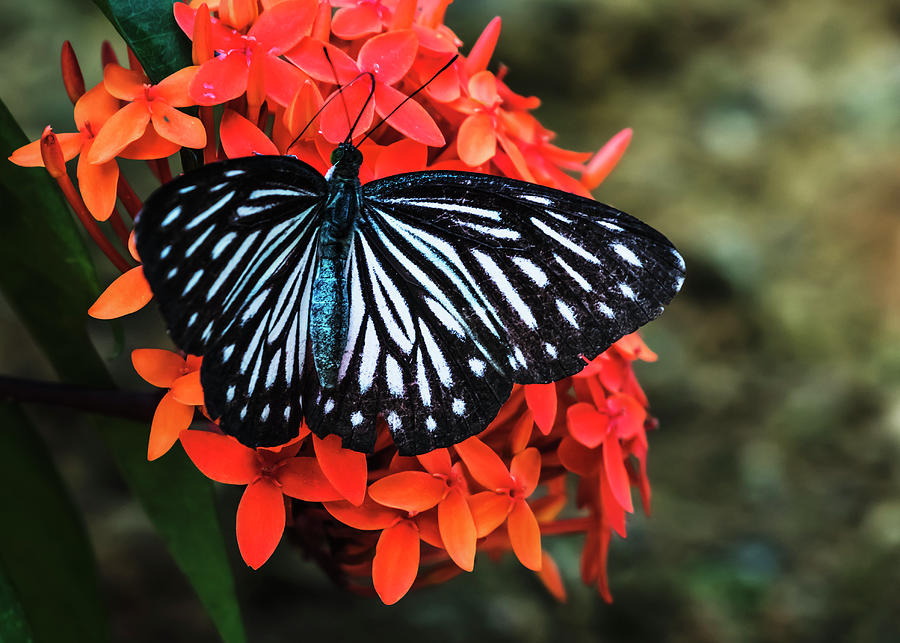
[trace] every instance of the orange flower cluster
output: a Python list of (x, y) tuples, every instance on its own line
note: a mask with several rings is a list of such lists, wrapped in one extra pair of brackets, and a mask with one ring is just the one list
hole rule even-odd
[[(496, 17), (469, 50), (397, 111), (392, 111), (458, 53), (462, 43), (442, 21), (450, 0), (197, 0), (174, 4), (174, 20), (193, 44), (193, 64), (152, 85), (132, 55), (126, 69), (105, 43), (103, 80), (87, 92), (73, 50), (65, 43), (62, 58), (64, 84), (73, 103), (77, 133), (55, 135), (48, 127), (40, 139), (12, 153), (13, 163), (48, 168), (93, 239), (122, 273), (88, 311), (94, 317), (108, 319), (141, 309), (152, 297), (137, 256), (118, 202), (133, 218), (142, 204), (118, 169), (116, 158), (145, 159), (161, 183), (171, 179), (169, 158), (183, 147), (201, 150), (204, 162), (255, 154), (292, 154), (325, 173), (333, 147), (351, 130), (347, 114), (360, 118), (353, 135), (358, 139), (380, 118), (391, 116), (375, 135), (359, 144), (364, 157), (360, 181), (424, 169), (452, 169), (504, 175), (588, 196), (613, 168), (629, 143), (631, 130), (622, 130), (592, 157), (553, 146), (553, 135), (531, 115), (539, 99), (516, 94), (504, 82), (505, 70), (487, 70), (502, 26)], [(588, 364), (580, 374), (555, 384), (517, 386), (493, 423), (478, 437), (416, 457), (400, 457), (383, 422), (374, 452), (367, 455), (343, 449), (337, 436), (320, 439), (301, 426), (299, 437), (282, 447), (250, 449), (218, 431), (213, 421), (190, 431), (197, 406), (205, 413), (199, 375), (201, 358), (159, 349), (137, 349), (132, 355), (135, 369), (149, 384), (168, 389), (153, 418), (147, 458), (160, 458), (178, 440), (197, 467), (214, 481), (247, 486), (237, 511), (236, 532), (242, 557), (254, 569), (265, 563), (289, 527), (297, 542), (343, 583), (360, 592), (375, 591), (386, 604), (397, 602), (412, 586), (441, 582), (463, 571), (473, 571), (477, 551), (494, 556), (509, 550), (561, 600), (566, 596), (560, 573), (541, 545), (541, 536), (578, 532), (586, 534), (581, 574), (610, 601), (605, 560), (612, 532), (625, 536), (625, 514), (633, 511), (631, 488), (637, 486), (646, 511), (651, 493), (646, 475), (647, 429), (654, 425), (631, 365), (635, 359), (656, 359), (637, 335), (629, 335)], [(78, 156), (77, 189), (65, 172), (65, 162)], [(352, 82), (367, 71), (376, 81), (372, 101), (369, 82)], [(119, 239), (118, 248), (99, 225), (104, 222)], [(197, 118), (178, 109), (198, 105)], [(213, 106), (221, 106), (221, 119), (214, 118)]]

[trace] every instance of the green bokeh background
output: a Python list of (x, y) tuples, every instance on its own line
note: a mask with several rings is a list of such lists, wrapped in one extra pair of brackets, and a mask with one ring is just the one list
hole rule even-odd
[[(546, 546), (559, 560), (570, 594), (566, 605), (556, 605), (528, 572), (509, 559), (499, 564), (479, 559), (476, 573), (409, 596), (393, 607), (339, 593), (316, 568), (284, 545), (260, 573), (237, 572), (251, 641), (328, 640), (406, 641), (896, 641), (900, 638), (900, 344), (900, 225), (900, 8), (892, 2), (713, 0), (514, 0), (483, 2), (456, 0), (446, 20), (469, 46), (494, 14), (505, 20), (495, 59), (509, 66), (509, 85), (544, 100), (538, 116), (565, 147), (592, 151), (622, 127), (634, 127), (634, 140), (620, 166), (594, 194), (663, 230), (685, 254), (689, 270), (684, 292), (643, 334), (661, 360), (638, 368), (662, 428), (652, 434), (649, 467), (654, 494), (652, 518), (633, 517), (628, 540), (613, 538), (609, 575), (616, 603), (608, 607), (577, 579), (580, 538), (547, 538)], [(29, 407), (86, 515), (107, 598), (115, 641), (216, 641), (214, 629), (89, 430), (68, 412)], [(50, 122), (58, 132), (71, 131), (71, 109), (58, 78), (60, 42), (71, 39), (91, 84), (99, 79), (99, 42), (118, 38), (89, 0), (0, 1), (0, 94), (31, 138)], [(154, 309), (122, 321), (126, 350), (120, 352), (108, 324), (90, 321), (90, 329), (124, 386), (141, 387), (127, 363), (131, 347), (165, 341)], [(0, 373), (51, 378), (49, 367), (6, 305), (0, 303)], [(235, 490), (221, 488), (223, 523), (233, 525)]]

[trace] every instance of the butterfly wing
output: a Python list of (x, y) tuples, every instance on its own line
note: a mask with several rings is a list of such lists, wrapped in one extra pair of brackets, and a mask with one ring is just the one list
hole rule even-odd
[(423, 172), (390, 177), (363, 186), (363, 209), (352, 248), (348, 277), (350, 288), (350, 331), (336, 389), (325, 391), (310, 385), (304, 407), (312, 430), (342, 434), (346, 446), (368, 450), (374, 442), (376, 416), (382, 413), (402, 454), (413, 454), (452, 444), (486, 428), (508, 396), (513, 383), (551, 382), (572, 375), (616, 340), (658, 316), (680, 287), (684, 277), (684, 261), (664, 236), (634, 218), (597, 202), (541, 186), (488, 175), (450, 172)]
[(290, 440), (298, 431), (302, 416), (302, 386), (306, 358), (309, 293), (315, 270), (316, 241), (320, 212), (328, 186), (317, 170), (289, 156), (256, 156), (210, 164), (172, 181), (150, 195), (136, 221), (136, 244), (146, 275), (175, 344), (187, 352), (205, 356), (200, 374), (209, 415), (220, 418), (223, 430), (249, 445), (276, 445)]

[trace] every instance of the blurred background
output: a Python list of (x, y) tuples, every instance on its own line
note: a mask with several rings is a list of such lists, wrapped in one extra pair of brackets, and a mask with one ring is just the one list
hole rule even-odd
[[(546, 538), (544, 544), (559, 562), (570, 594), (567, 604), (556, 605), (530, 573), (512, 560), (479, 560), (478, 572), (410, 595), (393, 607), (337, 592), (316, 568), (283, 545), (259, 574), (238, 570), (238, 583), (251, 640), (490, 641), (900, 641), (900, 290), (894, 277), (900, 270), (900, 6), (891, 2), (717, 0), (513, 0), (482, 2), (456, 0), (446, 19), (469, 47), (493, 15), (504, 17), (496, 60), (508, 65), (511, 88), (544, 100), (537, 115), (563, 147), (592, 151), (623, 127), (634, 127), (634, 140), (619, 167), (594, 195), (664, 230), (687, 258), (686, 288), (661, 319), (645, 328), (644, 337), (661, 359), (637, 368), (661, 427), (650, 436), (649, 472), (653, 488), (653, 515), (631, 517), (627, 541), (614, 537), (609, 562), (614, 605), (607, 605), (578, 579), (579, 538)], [(66, 412), (28, 408), (50, 442), (86, 516), (102, 574), (115, 641), (215, 641), (215, 631), (91, 432)], [(0, 94), (32, 140), (48, 122), (59, 132), (71, 131), (71, 110), (59, 78), (59, 46), (69, 38), (80, 56), (89, 85), (99, 79), (99, 42), (117, 37), (89, 0), (1, 1)], [(0, 308), (0, 373), (50, 378), (50, 369), (4, 302)], [(142, 387), (128, 364), (129, 338), (162, 330), (157, 313), (149, 308), (124, 322), (126, 351), (118, 351), (107, 325), (91, 322), (102, 353), (110, 355), (123, 386)], [(233, 489), (220, 488), (223, 522), (230, 531), (237, 499)]]

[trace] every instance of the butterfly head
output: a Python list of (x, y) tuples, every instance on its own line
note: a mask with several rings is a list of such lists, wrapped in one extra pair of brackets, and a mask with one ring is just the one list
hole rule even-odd
[(331, 155), (332, 169), (328, 175), (348, 179), (354, 179), (358, 177), (360, 167), (362, 163), (363, 159), (362, 153), (351, 143), (341, 143), (333, 151)]

